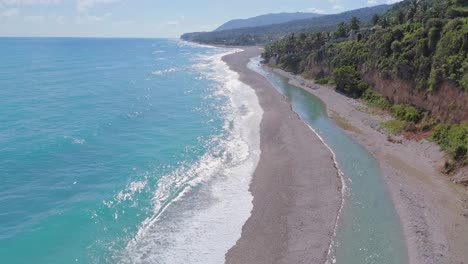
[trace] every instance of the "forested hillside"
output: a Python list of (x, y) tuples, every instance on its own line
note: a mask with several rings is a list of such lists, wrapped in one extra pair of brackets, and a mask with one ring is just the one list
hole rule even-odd
[(199, 43), (209, 44), (232, 45), (252, 45), (265, 44), (280, 39), (289, 34), (295, 32), (320, 32), (330, 30), (334, 30), (337, 24), (341, 22), (347, 21), (353, 17), (357, 17), (362, 21), (369, 21), (374, 14), (382, 14), (391, 7), (388, 5), (380, 5), (378, 6), (370, 7), (344, 12), (340, 14), (326, 15), (307, 19), (291, 21), (285, 23), (256, 27), (250, 27), (228, 30), (208, 32), (202, 32), (188, 33), (181, 36), (183, 40), (191, 41)]
[(303, 13), (297, 12), (295, 13), (288, 13), (268, 14), (254, 17), (246, 19), (237, 19), (229, 21), (225, 23), (216, 29), (214, 30), (217, 31), (229, 30), (248, 27), (256, 27), (270, 25), (279, 24), (297, 20), (301, 20), (321, 16), (320, 14), (310, 13)]
[[(406, 0), (395, 5), (383, 15), (374, 15), (370, 23), (362, 23), (356, 18), (339, 25), (335, 31), (331, 32), (293, 34), (281, 40), (266, 46), (263, 56), (267, 61), (289, 71), (315, 79), (320, 83), (329, 83), (335, 85), (337, 90), (355, 98), (361, 97), (369, 103), (392, 111), (397, 120), (383, 125), (395, 132), (422, 132), (434, 130), (432, 139), (451, 155), (456, 164), (468, 164), (468, 78), (468, 0)], [(452, 164), (448, 164), (447, 171), (453, 168)]]

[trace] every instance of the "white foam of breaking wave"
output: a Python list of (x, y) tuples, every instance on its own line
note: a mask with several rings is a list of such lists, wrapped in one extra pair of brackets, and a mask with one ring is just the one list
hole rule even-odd
[(75, 138), (67, 136), (62, 137), (65, 139), (69, 139), (72, 144), (77, 145), (82, 145), (86, 143), (86, 140), (84, 139), (79, 138)]
[[(213, 139), (217, 144), (191, 166), (181, 168), (161, 178), (153, 199), (153, 215), (142, 222), (137, 234), (127, 245), (120, 261), (122, 263), (204, 263), (208, 264), (222, 263), (226, 253), (240, 237), (242, 226), (248, 218), (252, 209), (252, 196), (249, 191), (250, 182), (260, 156), (260, 124), (263, 113), (254, 90), (240, 82), (238, 74), (229, 70), (228, 66), (220, 60), (224, 54), (218, 54), (214, 56), (199, 58), (201, 64), (210, 64), (207, 70), (202, 72), (209, 78), (220, 84), (216, 93), (228, 96), (230, 102), (224, 107), (227, 114), (224, 126), (227, 136)], [(175, 212), (170, 211), (177, 206), (186, 209)], [(195, 188), (205, 192), (196, 193)], [(189, 193), (191, 199), (184, 199)], [(170, 219), (163, 218), (170, 213)]]
[(143, 180), (130, 182), (126, 187), (115, 195), (112, 199), (107, 201), (103, 201), (103, 203), (106, 207), (111, 208), (116, 204), (120, 204), (126, 201), (134, 201), (135, 197), (135, 195), (140, 193), (144, 190), (148, 183), (148, 181), (146, 178)]
[(82, 145), (83, 144), (86, 142), (84, 139), (79, 139), (75, 138), (77, 139), (73, 139), (72, 144)]
[(187, 41), (181, 39), (177, 39), (175, 40), (178, 45), (181, 46), (198, 47), (196, 48), (201, 47), (206, 48), (217, 49), (216, 47), (208, 45), (196, 43)]
[(168, 68), (170, 69), (161, 70), (153, 71), (152, 74), (155, 75), (163, 75), (168, 73), (172, 73), (178, 71), (178, 69), (176, 68)]

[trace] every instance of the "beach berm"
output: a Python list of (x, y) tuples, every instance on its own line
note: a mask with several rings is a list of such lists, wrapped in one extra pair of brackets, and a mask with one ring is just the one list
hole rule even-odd
[(294, 112), (286, 98), (279, 94), (264, 77), (249, 69), (247, 64), (251, 58), (259, 55), (262, 49), (255, 47), (249, 47), (240, 52), (226, 56), (222, 59), (235, 71), (239, 73), (241, 81), (255, 89), (264, 112), (261, 124), (261, 157), (249, 189), (254, 197), (252, 214), (243, 227), (242, 236), (226, 255), (226, 263), (232, 264), (315, 263), (322, 263), (326, 261), (328, 249), (333, 235), (338, 212), (341, 206), (341, 181), (333, 160), (332, 154), (314, 133)]

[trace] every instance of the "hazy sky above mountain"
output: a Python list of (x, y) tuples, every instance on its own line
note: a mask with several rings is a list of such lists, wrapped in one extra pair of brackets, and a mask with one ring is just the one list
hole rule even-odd
[(338, 13), (357, 8), (395, 2), (399, 0), (253, 0), (171, 0), (167, 1), (157, 0), (0, 0), (0, 36), (45, 36), (108, 37), (176, 37), (185, 32), (213, 30), (226, 21), (237, 18), (245, 18), (268, 13), (291, 12)]

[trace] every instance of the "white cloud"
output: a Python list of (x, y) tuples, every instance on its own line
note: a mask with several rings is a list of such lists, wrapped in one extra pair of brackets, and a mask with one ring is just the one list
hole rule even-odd
[(329, 0), (329, 2), (332, 6), (332, 9), (335, 10), (340, 10), (344, 8), (340, 2), (339, 0)]
[(11, 8), (3, 11), (0, 11), (0, 18), (9, 18), (13, 17), (18, 16), (20, 12), (19, 11), (19, 10), (15, 8)]
[(388, 5), (389, 4), (392, 4), (403, 1), (404, 0), (387, 0)]
[(191, 31), (196, 32), (207, 31), (211, 31), (215, 29), (220, 25), (218, 24), (206, 24), (202, 25), (197, 25), (192, 28)]
[(180, 21), (174, 20), (172, 21), (168, 21), (164, 22), (165, 25), (172, 26), (176, 26), (180, 24)]
[(89, 15), (79, 16), (75, 18), (75, 23), (78, 24), (93, 24), (104, 21), (105, 20), (109, 18), (113, 14), (109, 13), (107, 13), (101, 16)]
[(165, 21), (161, 23), (157, 26), (155, 27), (159, 29), (167, 27), (177, 27), (183, 23), (185, 19), (185, 16), (181, 15), (183, 16), (179, 16), (178, 19)]
[(338, 4), (336, 4), (331, 7), (335, 10), (339, 10), (343, 9), (343, 6)]
[(321, 14), (325, 13), (326, 12), (322, 9), (314, 8), (308, 8), (307, 11), (314, 13)]
[(162, 22), (157, 25), (156, 25), (155, 29), (158, 31), (168, 27), (175, 28), (179, 26), (180, 25), (180, 21), (174, 20), (170, 20), (172, 21), (166, 21)]
[(56, 16), (55, 19), (56, 23), (61, 24), (65, 24), (66, 21), (64, 16)]
[(3, 6), (12, 5), (18, 6), (25, 5), (32, 5), (51, 4), (57, 4), (62, 2), (62, 0), (0, 0), (0, 5), (5, 5)]
[(375, 0), (368, 0), (367, 3), (369, 5), (373, 5), (377, 4), (377, 1)]
[(25, 22), (32, 23), (42, 23), (47, 21), (48, 22), (52, 22), (58, 24), (64, 24), (65, 22), (65, 17), (61, 16), (54, 16), (56, 15), (46, 16), (39, 15), (37, 16), (26, 16), (24, 19)]
[(41, 23), (45, 21), (46, 19), (46, 17), (44, 16), (26, 16), (24, 19), (25, 22), (34, 23)]
[(119, 0), (77, 0), (76, 6), (78, 11), (82, 12), (86, 11), (91, 8), (98, 4), (106, 4), (118, 1)]
[(123, 25), (130, 25), (135, 24), (135, 21), (131, 20), (126, 20), (122, 21), (119, 21), (118, 24)]

